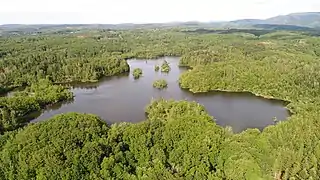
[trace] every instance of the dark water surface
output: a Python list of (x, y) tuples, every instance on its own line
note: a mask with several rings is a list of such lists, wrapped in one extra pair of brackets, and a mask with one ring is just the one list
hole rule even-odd
[[(74, 101), (55, 105), (49, 108), (42, 113), (34, 114), (38, 117), (32, 121), (35, 122), (40, 121), (51, 117), (57, 114), (69, 112), (77, 112), (90, 113), (98, 115), (109, 123), (124, 122), (139, 122), (146, 119), (144, 111), (145, 107), (149, 104), (152, 98), (162, 98), (170, 99), (195, 101), (205, 106), (209, 113), (216, 118), (218, 124), (222, 126), (231, 126), (234, 132), (239, 132), (247, 128), (257, 128), (262, 129), (267, 126), (274, 123), (273, 118), (275, 117), (279, 120), (284, 120), (290, 115), (282, 101), (269, 100), (247, 93), (213, 92), (206, 93), (194, 94), (179, 87), (178, 79), (180, 74), (187, 69), (178, 68), (179, 58), (173, 57), (166, 57), (155, 60), (128, 60), (131, 70), (135, 68), (141, 68), (143, 71), (143, 77), (135, 81), (131, 74), (117, 77), (106, 78), (96, 83), (87, 83), (73, 84), (72, 90), (75, 96)], [(171, 70), (169, 74), (154, 71), (154, 65), (161, 65), (164, 60), (170, 62)], [(163, 90), (154, 89), (152, 85), (154, 81), (161, 78), (167, 79), (168, 84), (168, 88)]]

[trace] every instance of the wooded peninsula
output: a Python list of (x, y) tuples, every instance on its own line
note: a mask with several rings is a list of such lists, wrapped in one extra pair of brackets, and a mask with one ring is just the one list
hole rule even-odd
[[(226, 180), (243, 179), (277, 179), (319, 179), (320, 172), (320, 37), (300, 31), (274, 31), (258, 35), (252, 34), (248, 31), (221, 34), (208, 32), (204, 33), (178, 28), (156, 28), (149, 29), (109, 30), (103, 29), (85, 30), (74, 33), (66, 33), (50, 32), (36, 35), (0, 36), (0, 93), (4, 94), (18, 88), (23, 89), (6, 96), (0, 97), (0, 179), (16, 180), (21, 179), (193, 179), (222, 179)], [(195, 102), (160, 99), (153, 100), (146, 108), (146, 120), (136, 124), (123, 122), (109, 125), (101, 118), (92, 114), (73, 113), (61, 114), (40, 123), (29, 123), (28, 115), (36, 111), (41, 111), (49, 105), (59, 102), (73, 99), (73, 94), (64, 83), (75, 82), (95, 82), (104, 77), (127, 73), (131, 70), (126, 60), (132, 58), (140, 58), (151, 59), (165, 56), (180, 56), (180, 66), (191, 68), (179, 77), (180, 87), (195, 93), (217, 90), (225, 91), (248, 92), (267, 98), (288, 101), (287, 108), (293, 113), (288, 119), (267, 127), (262, 131), (255, 129), (248, 129), (240, 133), (235, 133), (229, 128), (219, 126), (202, 105)], [(151, 68), (171, 73), (168, 64)], [(139, 70), (137, 77), (143, 75)]]

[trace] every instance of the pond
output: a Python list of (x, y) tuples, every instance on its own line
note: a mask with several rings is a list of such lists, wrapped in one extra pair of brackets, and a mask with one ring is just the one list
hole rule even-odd
[[(252, 94), (248, 93), (214, 92), (194, 94), (186, 90), (180, 89), (178, 81), (179, 75), (187, 69), (183, 68), (178, 68), (179, 58), (175, 57), (164, 57), (154, 60), (138, 60), (134, 59), (128, 60), (131, 70), (135, 68), (141, 68), (143, 72), (143, 76), (139, 79), (135, 80), (131, 74), (107, 78), (105, 78), (96, 83), (84, 83), (72, 84), (72, 91), (75, 96), (74, 101), (57, 104), (48, 108), (42, 113), (34, 114), (36, 118), (32, 122), (42, 121), (57, 114), (69, 112), (78, 112), (95, 114), (106, 120), (108, 123), (125, 122), (139, 122), (145, 120), (145, 108), (153, 98), (160, 98), (182, 100), (195, 101), (205, 106), (209, 114), (215, 117), (217, 124), (224, 126), (231, 126), (234, 132), (240, 132), (245, 129), (250, 128), (259, 128), (260, 130), (269, 125), (274, 123), (273, 119), (284, 120), (290, 115), (283, 101), (268, 100), (261, 97), (257, 97)], [(168, 74), (154, 71), (154, 65), (161, 65), (164, 60), (170, 63), (171, 70)], [(156, 89), (152, 87), (153, 81), (161, 78), (166, 79), (168, 83), (168, 88), (161, 90)]]

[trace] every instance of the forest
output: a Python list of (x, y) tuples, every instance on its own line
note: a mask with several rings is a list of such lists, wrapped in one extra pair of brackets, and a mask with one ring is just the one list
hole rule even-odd
[[(197, 33), (186, 29), (173, 28), (167, 29), (101, 30), (84, 31), (71, 34), (54, 34), (0, 37), (0, 93), (5, 93), (17, 88), (24, 89), (0, 98), (0, 179), (193, 179), (218, 179), (229, 180), (246, 179), (251, 180), (320, 179), (320, 38), (297, 31), (271, 31), (265, 34), (255, 34), (239, 32), (233, 32), (229, 34)], [(232, 129), (219, 126), (202, 105), (195, 102), (163, 99), (152, 100), (145, 110), (147, 119), (137, 124), (123, 122), (110, 125), (96, 115), (69, 112), (38, 123), (28, 123), (28, 115), (35, 111), (41, 111), (48, 105), (74, 98), (72, 92), (63, 83), (96, 81), (105, 76), (111, 76), (131, 71), (126, 61), (130, 58), (154, 58), (163, 56), (180, 56), (180, 65), (190, 68), (179, 77), (180, 87), (195, 93), (217, 90), (226, 91), (249, 92), (270, 99), (278, 99), (290, 102), (286, 107), (293, 113), (288, 119), (267, 127), (261, 131), (257, 129), (248, 129), (240, 133), (233, 133)]]
[(24, 125), (28, 120), (28, 115), (34, 112), (39, 111), (49, 105), (62, 101), (71, 100), (73, 97), (73, 95), (67, 88), (60, 85), (55, 85), (50, 81), (46, 79), (42, 79), (38, 82), (33, 84), (29, 87), (22, 91), (15, 92), (12, 96), (4, 97), (0, 97), (0, 134), (6, 131), (13, 130)]

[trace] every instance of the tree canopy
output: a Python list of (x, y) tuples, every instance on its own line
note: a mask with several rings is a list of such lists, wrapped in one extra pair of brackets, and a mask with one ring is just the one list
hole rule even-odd
[(169, 63), (166, 61), (164, 61), (161, 66), (161, 72), (166, 72), (166, 73), (170, 72), (171, 69)]
[(168, 85), (167, 81), (164, 79), (161, 79), (157, 80), (153, 82), (153, 86), (154, 88), (163, 89), (167, 87)]
[(69, 100), (73, 99), (73, 95), (67, 88), (60, 85), (54, 85), (48, 80), (41, 79), (38, 83), (32, 85), (24, 90), (19, 92), (15, 92), (12, 96), (6, 97), (0, 97), (0, 133), (9, 130), (13, 130), (25, 124), (28, 120), (27, 116), (32, 112), (39, 111), (49, 105), (62, 101)]
[[(108, 30), (90, 30), (72, 34), (51, 34), (31, 36), (0, 37), (0, 92), (5, 92), (17, 87), (25, 87), (25, 89), (10, 96), (0, 98), (0, 179), (192, 179), (306, 179), (318, 179), (320, 175), (320, 123), (320, 38), (303, 32), (271, 31), (265, 34), (232, 33), (227, 34), (187, 32), (178, 28), (170, 29)], [(204, 107), (194, 102), (167, 100), (161, 99), (152, 101), (146, 108), (146, 120), (136, 124), (128, 123), (120, 123), (109, 126), (101, 119), (95, 115), (72, 113), (59, 115), (44, 122), (27, 124), (26, 116), (32, 112), (39, 111), (48, 105), (73, 98), (72, 94), (67, 87), (55, 84), (60, 82), (81, 81), (96, 81), (105, 76), (110, 76), (129, 71), (129, 66), (125, 60), (131, 58), (153, 58), (163, 56), (181, 56), (180, 65), (191, 68), (179, 77), (180, 86), (194, 93), (216, 90), (237, 91), (248, 91), (260, 96), (272, 99), (281, 99), (290, 102), (286, 107), (293, 113), (289, 119), (267, 127), (261, 132), (257, 129), (248, 129), (235, 135), (230, 129), (216, 125), (214, 117), (209, 116)]]
[(143, 73), (141, 68), (137, 68), (133, 70), (132, 74), (135, 79), (137, 79), (141, 77)]

